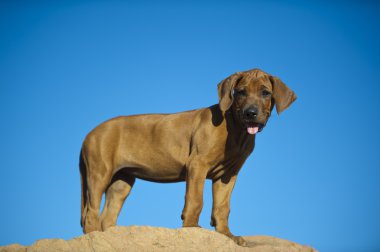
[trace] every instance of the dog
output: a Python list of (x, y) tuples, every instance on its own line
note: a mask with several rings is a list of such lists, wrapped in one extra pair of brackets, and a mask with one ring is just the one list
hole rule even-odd
[[(258, 69), (234, 73), (218, 84), (219, 103), (207, 108), (172, 114), (149, 114), (117, 117), (100, 124), (87, 135), (83, 143), (80, 156), (80, 168), (82, 193), (81, 208), (81, 225), (85, 234), (94, 231), (103, 231), (115, 225), (122, 206), (133, 186), (136, 178), (160, 183), (186, 181), (185, 205), (182, 213), (183, 227), (198, 227), (198, 221), (203, 205), (203, 189), (206, 178), (212, 180), (213, 205), (212, 209), (211, 224), (219, 232), (231, 238), (238, 244), (243, 246), (247, 244), (244, 239), (231, 233), (228, 224), (231, 194), (238, 174), (242, 166), (254, 148), (256, 135), (263, 130), (275, 105), (278, 115), (288, 108), (296, 99), (296, 94), (278, 78)], [(99, 217), (99, 212), (103, 193), (105, 193), (105, 204)]]

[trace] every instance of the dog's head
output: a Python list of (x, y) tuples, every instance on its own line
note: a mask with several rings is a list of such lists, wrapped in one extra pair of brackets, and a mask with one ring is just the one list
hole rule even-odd
[(249, 134), (255, 134), (264, 128), (271, 114), (272, 109), (276, 106), (277, 113), (279, 114), (290, 106), (297, 98), (294, 92), (290, 89), (278, 78), (270, 75), (258, 69), (254, 69), (248, 71), (235, 73), (218, 84), (219, 106), (223, 113), (231, 111), (242, 128), (246, 129)]

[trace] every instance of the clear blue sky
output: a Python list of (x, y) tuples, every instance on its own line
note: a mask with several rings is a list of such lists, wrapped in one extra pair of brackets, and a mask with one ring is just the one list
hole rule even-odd
[[(134, 1), (69, 1), (64, 3), (1, 1), (0, 6), (0, 109), (1, 113), (0, 136), (1, 169), (0, 184), (0, 245), (12, 243), (30, 244), (41, 238), (72, 238), (80, 235), (80, 188), (78, 157), (82, 140), (91, 129), (103, 121), (119, 115), (161, 112), (169, 113), (204, 107), (217, 103), (216, 84), (234, 72), (258, 67), (279, 77), (293, 89), (299, 97), (292, 107), (280, 116), (273, 114), (267, 127), (258, 137), (255, 151), (243, 167), (233, 193), (230, 226), (236, 235), (271, 235), (314, 246), (321, 251), (380, 251), (380, 163), (379, 159), (380, 57), (380, 5), (370, 1), (261, 1), (203, 1), (179, 3), (168, 1), (162, 3)], [(157, 184), (138, 180), (118, 220), (118, 225), (147, 225), (177, 228), (181, 226), (180, 216), (184, 201), (185, 184)], [(205, 191), (205, 204), (199, 225), (209, 229), (211, 209), (211, 185), (208, 181)]]

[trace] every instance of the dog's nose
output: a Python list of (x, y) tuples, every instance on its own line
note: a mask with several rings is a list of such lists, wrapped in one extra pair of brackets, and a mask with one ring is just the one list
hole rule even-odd
[(258, 109), (255, 107), (251, 107), (247, 109), (246, 109), (244, 113), (245, 117), (248, 119), (255, 119), (258, 113)]

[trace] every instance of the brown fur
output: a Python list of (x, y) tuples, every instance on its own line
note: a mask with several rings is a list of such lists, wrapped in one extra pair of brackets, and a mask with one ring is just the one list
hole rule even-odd
[[(183, 227), (197, 227), (203, 204), (203, 190), (205, 179), (212, 179), (213, 205), (211, 223), (217, 231), (230, 237), (242, 246), (246, 243), (243, 239), (232, 235), (228, 226), (228, 218), (230, 211), (230, 198), (239, 170), (254, 148), (255, 136), (247, 133), (247, 125), (252, 124), (264, 127), (275, 104), (278, 114), (286, 109), (296, 98), (295, 94), (280, 80), (258, 69), (235, 73), (218, 84), (219, 104), (206, 108), (174, 114), (152, 114), (117, 117), (101, 124), (88, 134), (83, 144), (80, 157), (80, 167), (82, 186), (82, 213), (81, 224), (85, 233), (98, 230), (102, 230), (115, 225), (122, 206), (132, 187), (136, 178), (157, 182), (171, 182), (186, 181), (185, 205), (182, 213)], [(243, 113), (252, 106), (258, 108), (257, 116), (248, 120)], [(102, 212), (99, 217), (100, 204), (103, 193), (106, 193), (106, 201)]]

